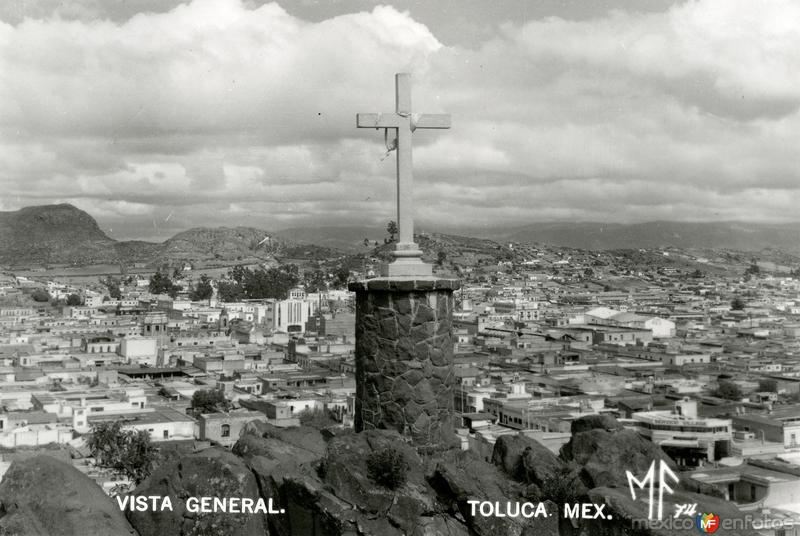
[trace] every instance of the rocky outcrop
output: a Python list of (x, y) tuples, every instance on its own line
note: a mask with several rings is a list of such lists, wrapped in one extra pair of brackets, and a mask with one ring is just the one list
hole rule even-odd
[(492, 462), (512, 478), (523, 483), (541, 486), (544, 481), (557, 475), (563, 469), (564, 464), (558, 457), (536, 440), (519, 433), (499, 436), (493, 449)]
[(257, 421), (253, 421), (244, 426), (239, 439), (232, 449), (233, 453), (248, 461), (255, 457), (261, 457), (276, 464), (292, 460), (302, 463), (318, 460), (324, 456), (327, 448), (325, 440), (321, 432), (314, 428), (304, 426), (287, 428), (283, 428)]
[[(454, 536), (507, 534), (517, 536), (539, 534), (554, 536), (558, 534), (556, 508), (554, 504), (547, 505), (551, 516), (528, 519), (521, 517), (486, 517), (473, 513), (469, 500), (498, 501), (505, 512), (506, 502), (524, 501), (525, 485), (511, 480), (493, 465), (468, 452), (452, 451), (436, 455), (435, 461), (422, 459), (413, 447), (394, 431), (371, 430), (366, 432), (336, 435), (330, 439), (325, 456), (317, 461), (298, 462), (294, 459), (286, 459), (270, 466), (260, 465), (258, 454), (250, 459), (251, 467), (261, 484), (262, 493), (287, 513), (268, 517), (270, 534), (281, 536), (299, 535), (320, 536), (367, 535), (394, 536), (426, 536), (447, 535)], [(405, 482), (396, 489), (388, 489), (371, 480), (366, 463), (372, 453), (387, 448), (398, 450), (409, 464)]]
[(573, 434), (569, 442), (562, 447), (560, 454), (561, 458), (574, 463), (581, 467), (580, 476), (587, 488), (604, 487), (628, 487), (626, 471), (630, 471), (635, 475), (645, 474), (653, 461), (663, 459), (675, 470), (675, 464), (658, 446), (631, 430), (610, 431), (606, 428), (591, 428)]
[(458, 452), (447, 456), (445, 460), (438, 463), (429, 479), (431, 485), (436, 491), (439, 502), (456, 518), (464, 519), (472, 534), (483, 536), (498, 534), (509, 535), (558, 535), (558, 521), (556, 504), (547, 503), (548, 517), (535, 518), (482, 516), (478, 510), (475, 515), (469, 502), (473, 500), (495, 502), (504, 514), (507, 502), (524, 502), (525, 486), (510, 480), (496, 467), (478, 458), (471, 452)]
[(136, 534), (119, 508), (94, 481), (70, 465), (45, 455), (39, 455), (20, 461), (14, 461), (4, 476), (0, 489), (0, 534), (27, 536), (69, 536), (79, 534), (100, 534), (112, 536), (130, 536)]
[(574, 435), (579, 433), (596, 429), (604, 430), (610, 432), (622, 430), (623, 427), (613, 416), (604, 414), (602, 415), (588, 415), (574, 420), (571, 424), (571, 434)]
[[(263, 493), (286, 510), (286, 515), (269, 517), (270, 533), (282, 536), (302, 534), (333, 536), (352, 534), (378, 534), (385, 536), (446, 534), (466, 536), (467, 532), (462, 523), (445, 515), (437, 505), (436, 498), (425, 477), (424, 464), (415, 450), (403, 440), (399, 434), (387, 431), (370, 430), (359, 434), (349, 433), (334, 436), (330, 439), (325, 456), (317, 461), (299, 462), (293, 459), (287, 459), (271, 467), (259, 464), (259, 456), (253, 457), (251, 466), (261, 483)], [(367, 460), (372, 452), (390, 447), (402, 453), (408, 465), (405, 484), (396, 489), (389, 489), (377, 484), (368, 477)]]
[(243, 497), (255, 500), (259, 499), (259, 491), (255, 477), (241, 458), (221, 448), (210, 448), (200, 452), (180, 457), (161, 466), (135, 490), (134, 495), (157, 496), (167, 496), (171, 498), (173, 510), (151, 511), (126, 511), (127, 518), (141, 536), (181, 535), (223, 536), (232, 534), (243, 535), (264, 535), (266, 530), (266, 516), (259, 513), (225, 513), (219, 512), (195, 513), (188, 511), (185, 500), (189, 497)]

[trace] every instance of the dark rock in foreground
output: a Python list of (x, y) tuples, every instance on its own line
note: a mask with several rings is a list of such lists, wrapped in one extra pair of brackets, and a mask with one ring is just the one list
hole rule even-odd
[(81, 534), (91, 535), (128, 536), (136, 534), (115, 502), (92, 480), (72, 466), (45, 455), (39, 455), (20, 461), (15, 461), (4, 476), (0, 489), (0, 500), (2, 516), (0, 520), (0, 535), (67, 536)]
[(611, 432), (623, 430), (623, 426), (611, 415), (588, 415), (574, 420), (571, 424), (571, 434), (573, 435), (595, 429), (599, 429)]
[(549, 478), (555, 477), (562, 469), (564, 464), (558, 457), (536, 440), (519, 433), (513, 435), (509, 434), (498, 437), (493, 450), (492, 462), (503, 470), (507, 475), (520, 482), (540, 486)]
[[(398, 433), (382, 430), (370, 430), (360, 433), (337, 434), (329, 440), (325, 456), (315, 461), (301, 461), (287, 457), (277, 460), (273, 452), (270, 463), (265, 463), (262, 455), (253, 456), (249, 462), (259, 481), (265, 497), (274, 499), (276, 506), (285, 509), (286, 515), (268, 516), (270, 534), (278, 536), (334, 536), (357, 535), (395, 536), (491, 536), (498, 534), (517, 536), (536, 535), (559, 535), (555, 504), (547, 505), (551, 517), (538, 519), (487, 517), (471, 514), (470, 500), (499, 501), (505, 510), (505, 502), (524, 501), (525, 485), (512, 481), (493, 465), (468, 452), (448, 451), (431, 458), (422, 458)], [(369, 474), (367, 461), (372, 453), (390, 448), (401, 453), (408, 463), (405, 481), (394, 490), (373, 482)]]
[(185, 499), (189, 497), (245, 497), (256, 500), (260, 497), (255, 477), (241, 458), (223, 449), (211, 448), (203, 451), (185, 456), (161, 466), (135, 490), (134, 495), (157, 496), (169, 496), (172, 502), (173, 510), (137, 512), (125, 511), (129, 521), (142, 536), (178, 535), (182, 536), (197, 535), (211, 536), (246, 535), (260, 536), (266, 534), (266, 516), (259, 513), (193, 513), (186, 509)]
[(443, 461), (439, 462), (429, 480), (436, 491), (439, 500), (453, 516), (464, 519), (472, 534), (487, 535), (499, 534), (520, 536), (527, 535), (558, 536), (558, 521), (556, 504), (548, 503), (546, 507), (549, 517), (527, 519), (520, 517), (483, 517), (479, 512), (473, 516), (471, 505), (467, 502), (472, 500), (498, 502), (504, 514), (507, 502), (524, 502), (525, 486), (509, 480), (498, 468), (481, 460), (471, 452), (466, 451), (449, 454)]
[[(314, 535), (379, 534), (383, 536), (418, 535), (453, 534), (466, 536), (467, 530), (456, 520), (447, 519), (438, 511), (434, 494), (427, 483), (422, 467), (423, 463), (415, 451), (395, 433), (380, 431), (370, 431), (358, 434), (351, 433), (333, 437), (328, 444), (326, 455), (317, 462), (304, 463), (288, 459), (272, 467), (256, 463), (251, 466), (259, 479), (265, 496), (273, 498), (288, 514), (281, 516), (270, 516), (269, 521), (271, 533), (282, 536), (305, 534)], [(393, 490), (374, 483), (368, 475), (367, 460), (373, 451), (389, 448), (401, 451), (409, 467), (405, 484)]]
[(560, 457), (581, 466), (581, 479), (587, 488), (604, 487), (628, 487), (626, 470), (638, 476), (645, 474), (654, 460), (664, 460), (676, 471), (675, 464), (659, 447), (632, 430), (608, 431), (607, 427), (596, 427), (573, 434), (569, 442), (562, 447)]

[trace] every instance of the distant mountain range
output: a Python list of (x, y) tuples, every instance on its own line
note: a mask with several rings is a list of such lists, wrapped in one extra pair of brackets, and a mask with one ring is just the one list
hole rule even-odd
[[(588, 250), (609, 250), (618, 249), (673, 247), (707, 249), (728, 249), (742, 251), (760, 251), (767, 248), (772, 248), (790, 253), (800, 253), (800, 222), (785, 224), (761, 224), (741, 222), (689, 222), (655, 221), (632, 224), (581, 222), (536, 223), (523, 226), (480, 228), (445, 228), (428, 230), (458, 235), (489, 239), (499, 242), (518, 242), (539, 243)], [(287, 235), (307, 242), (331, 245), (335, 244), (342, 249), (351, 249), (367, 238), (387, 236), (381, 229), (365, 226), (341, 228), (297, 228), (277, 233), (291, 232)]]
[[(255, 262), (272, 258), (323, 258), (339, 255), (344, 251), (364, 252), (364, 238), (373, 246), (375, 241), (382, 243), (386, 231), (377, 227), (355, 226), (343, 227), (295, 228), (272, 232), (249, 227), (223, 228), (194, 228), (180, 233), (162, 243), (138, 241), (117, 241), (107, 236), (89, 214), (68, 204), (29, 207), (10, 212), (0, 212), (0, 263), (12, 266), (29, 266), (35, 264), (75, 264), (79, 265), (139, 262), (149, 264), (182, 260), (231, 260)], [(491, 239), (500, 242), (530, 242), (592, 250), (665, 247), (732, 249), (742, 251), (758, 251), (771, 248), (791, 253), (800, 252), (800, 223), (782, 224), (759, 224), (736, 222), (717, 222), (701, 223), (658, 221), (638, 224), (616, 224), (581, 222), (571, 223), (536, 223), (520, 227), (462, 230), (457, 234)]]
[(538, 223), (492, 233), (488, 236), (496, 240), (522, 242), (538, 242), (590, 250), (637, 248), (653, 248), (671, 246), (686, 248), (703, 248), (730, 249), (744, 251), (759, 251), (769, 247), (789, 252), (800, 252), (800, 222), (785, 224), (760, 224), (740, 222), (689, 222), (655, 221), (645, 223), (627, 224), (579, 222), (573, 223)]
[(164, 262), (210, 260), (235, 260), (243, 262), (256, 262), (277, 257), (325, 258), (339, 253), (328, 248), (298, 243), (259, 229), (247, 227), (225, 228), (195, 228), (179, 233), (162, 243), (138, 241), (117, 241), (107, 236), (89, 214), (69, 204), (28, 207), (10, 212), (0, 212), (0, 263), (11, 266), (50, 265), (78, 265), (130, 263), (160, 264)]

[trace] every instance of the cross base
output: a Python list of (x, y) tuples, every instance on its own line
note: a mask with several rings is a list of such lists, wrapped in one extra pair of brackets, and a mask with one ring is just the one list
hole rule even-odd
[(396, 244), (396, 249), (392, 254), (396, 259), (392, 262), (381, 265), (381, 276), (386, 277), (421, 277), (432, 276), (432, 265), (422, 262), (422, 252), (416, 243), (405, 243), (401, 242)]

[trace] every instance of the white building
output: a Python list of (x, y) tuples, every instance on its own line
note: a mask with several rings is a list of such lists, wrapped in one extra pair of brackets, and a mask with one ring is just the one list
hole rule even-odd
[(297, 288), (291, 290), (289, 294), (289, 299), (276, 302), (272, 325), (273, 331), (286, 333), (293, 332), (304, 332), (307, 321), (316, 313), (317, 307), (317, 302), (306, 297), (305, 292), (301, 289)]
[(147, 408), (136, 411), (127, 412), (85, 413), (81, 415), (76, 414), (76, 418), (85, 418), (85, 424), (82, 428), (84, 433), (89, 431), (94, 424), (109, 421), (122, 421), (124, 429), (143, 430), (148, 432), (152, 441), (156, 442), (174, 440), (190, 440), (194, 438), (195, 428), (195, 421), (191, 417), (172, 408), (164, 406), (155, 408)]
[(145, 364), (151, 366), (157, 366), (157, 355), (158, 351), (157, 344), (157, 339), (154, 337), (126, 337), (120, 340), (119, 352), (122, 357), (126, 359), (128, 363)]
[(731, 419), (701, 418), (697, 416), (697, 402), (688, 398), (676, 402), (673, 411), (650, 411), (633, 413), (631, 417), (638, 432), (658, 445), (680, 465), (695, 466), (714, 461), (729, 455), (733, 434)]

